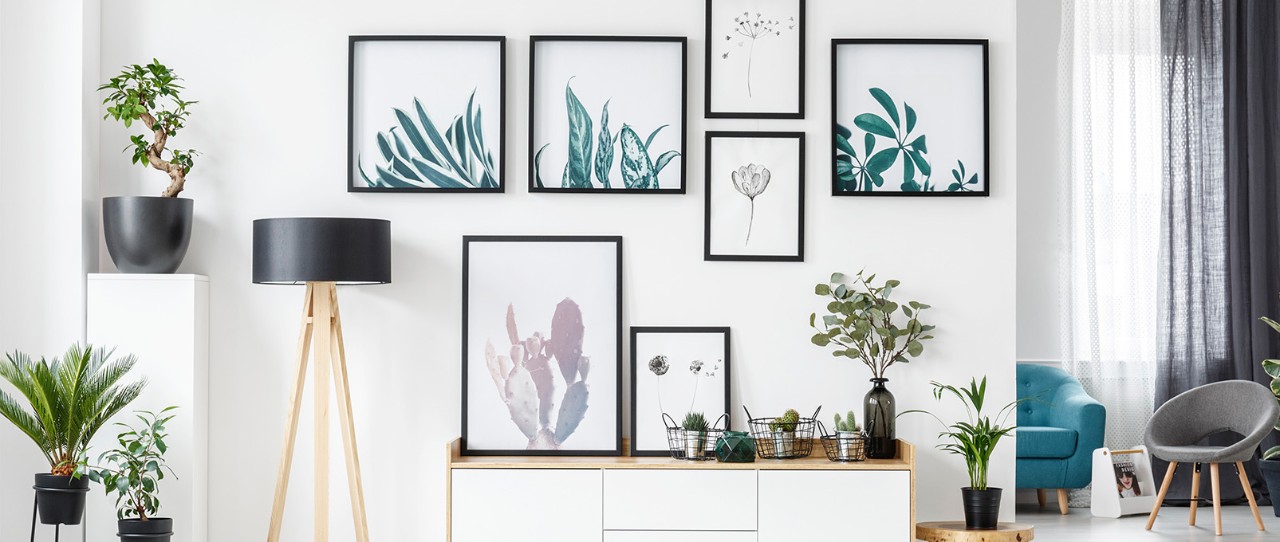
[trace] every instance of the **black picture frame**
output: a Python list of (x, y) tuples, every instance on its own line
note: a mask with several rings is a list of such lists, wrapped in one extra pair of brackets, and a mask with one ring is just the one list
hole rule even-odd
[[(681, 36), (603, 36), (581, 35), (532, 35), (529, 42), (528, 171), (528, 189), (530, 193), (593, 194), (685, 194), (687, 189), (688, 108), (688, 38)], [(680, 170), (680, 184), (678, 188), (661, 188), (657, 189), (641, 188), (574, 188), (538, 187), (536, 182), (537, 174), (535, 159), (537, 152), (536, 130), (538, 126), (536, 100), (537, 76), (538, 72), (537, 53), (539, 43), (556, 42), (593, 42), (678, 43), (681, 47), (681, 84)]]
[[(350, 35), (348, 39), (347, 134), (347, 173), (344, 177), (348, 193), (504, 193), (506, 188), (507, 151), (507, 98), (506, 37), (489, 35)], [(499, 96), (498, 172), (497, 187), (483, 188), (424, 188), (410, 187), (402, 188), (359, 186), (355, 177), (356, 162), (355, 153), (355, 93), (356, 49), (358, 44), (365, 42), (383, 42), (387, 41), (494, 42), (498, 43), (500, 83)]]
[[(624, 337), (623, 312), (623, 240), (621, 236), (592, 235), (588, 236), (498, 235), (463, 235), (462, 270), (461, 375), (461, 420), (460, 453), (465, 456), (590, 456), (601, 457), (622, 455), (623, 417), (622, 409), (623, 341)], [(616, 368), (615, 389), (615, 421), (614, 450), (533, 450), (515, 449), (509, 450), (473, 449), (468, 447), (468, 406), (469, 354), (468, 350), (469, 328), (469, 309), (471, 278), (470, 248), (472, 244), (489, 242), (510, 243), (611, 243), (615, 245), (616, 284), (615, 345)]]
[(704, 118), (711, 119), (804, 119), (806, 115), (805, 97), (806, 89), (806, 44), (807, 0), (791, 0), (799, 3), (798, 38), (799, 42), (798, 69), (798, 88), (796, 110), (792, 112), (750, 112), (716, 111), (713, 104), (712, 94), (715, 81), (712, 77), (714, 54), (711, 44), (715, 42), (713, 38), (713, 5), (717, 0), (705, 0), (704, 31), (705, 48), (704, 63)]
[[(830, 151), (831, 195), (837, 197), (984, 197), (990, 196), (991, 179), (990, 157), (990, 39), (891, 39), (869, 38), (839, 38), (831, 40), (831, 86)], [(882, 191), (845, 191), (840, 189), (835, 154), (840, 95), (839, 80), (839, 48), (852, 45), (939, 45), (980, 46), (982, 53), (982, 95), (983, 119), (982, 136), (983, 140), (982, 169), (986, 177), (981, 191), (955, 192), (938, 191), (924, 192)]]
[[(678, 334), (682, 333), (693, 334), (723, 334), (724, 353), (722, 370), (724, 377), (724, 412), (728, 417), (725, 427), (731, 428), (732, 413), (731, 388), (731, 328), (726, 326), (631, 326), (629, 335), (630, 355), (630, 420), (632, 431), (632, 437), (628, 442), (629, 455), (635, 457), (659, 457), (672, 455), (669, 448), (660, 449), (640, 449), (635, 435), (637, 418), (637, 381), (639, 368), (644, 361), (637, 359), (637, 339), (640, 334)], [(718, 414), (709, 418), (708, 423), (715, 423)], [(677, 418), (676, 423), (681, 423)]]
[[(806, 132), (778, 131), (707, 131), (705, 135), (704, 168), (704, 261), (765, 262), (804, 262), (805, 221), (806, 147)], [(796, 139), (798, 143), (799, 160), (798, 207), (797, 252), (793, 255), (732, 255), (712, 253), (712, 213), (713, 205), (712, 170), (714, 163), (713, 159), (712, 142), (718, 138), (728, 138), (751, 139), (761, 138), (772, 139)]]

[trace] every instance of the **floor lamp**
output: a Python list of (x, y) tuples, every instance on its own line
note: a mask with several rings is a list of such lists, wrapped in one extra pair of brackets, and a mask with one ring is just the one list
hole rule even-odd
[(306, 289), (285, 438), (277, 479), (267, 541), (279, 542), (309, 358), (313, 357), (315, 428), (315, 477), (314, 541), (328, 541), (329, 405), (331, 379), (337, 393), (338, 419), (344, 451), (356, 542), (368, 542), (369, 538), (359, 464), (336, 287), (340, 284), (386, 284), (391, 282), (390, 249), (390, 222), (385, 220), (346, 218), (275, 218), (255, 220), (253, 224), (253, 282), (260, 284), (306, 284)]

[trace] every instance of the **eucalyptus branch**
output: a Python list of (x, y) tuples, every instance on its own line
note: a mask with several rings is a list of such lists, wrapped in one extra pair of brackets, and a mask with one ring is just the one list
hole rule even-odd
[[(832, 355), (861, 360), (872, 371), (874, 378), (883, 378), (887, 369), (896, 363), (920, 356), (923, 352), (923, 342), (934, 337), (925, 334), (935, 327), (919, 322), (919, 314), (930, 306), (913, 301), (901, 306), (888, 299), (900, 282), (890, 279), (881, 286), (874, 286), (875, 274), (867, 275), (860, 271), (847, 285), (843, 274), (833, 274), (829, 283), (815, 285), (814, 294), (830, 299), (826, 314), (822, 316), (820, 327), (817, 313), (811, 314), (810, 325), (818, 332), (810, 339), (815, 345), (832, 348)], [(894, 322), (894, 315), (901, 311), (907, 319), (901, 327)]]

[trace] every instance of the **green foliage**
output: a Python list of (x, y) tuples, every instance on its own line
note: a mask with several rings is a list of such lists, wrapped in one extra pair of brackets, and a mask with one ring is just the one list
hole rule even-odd
[(947, 187), (947, 192), (970, 192), (969, 185), (976, 185), (979, 181), (978, 174), (974, 173), (965, 180), (966, 174), (966, 170), (963, 162), (958, 160), (958, 168), (952, 170), (952, 175), (956, 181)]
[[(189, 114), (188, 107), (199, 102), (182, 100), (181, 93), (184, 89), (177, 74), (154, 58), (152, 63), (144, 66), (137, 64), (125, 66), (121, 73), (99, 87), (99, 91), (111, 91), (102, 103), (107, 106), (104, 119), (109, 118), (122, 122), (129, 129), (134, 122), (142, 122), (157, 140), (149, 143), (147, 135), (131, 135), (132, 162), (146, 167), (153, 167), (149, 157), (153, 153), (159, 160), (164, 160), (165, 139), (176, 136), (186, 125)], [(184, 175), (193, 167), (193, 157), (198, 154), (196, 150), (171, 150), (168, 161), (182, 168)]]
[(799, 413), (793, 409), (788, 409), (783, 416), (774, 418), (769, 424), (769, 428), (771, 432), (776, 432), (780, 431), (787, 432), (791, 432), (795, 431), (800, 419)]
[[(821, 347), (831, 347), (833, 356), (860, 360), (871, 369), (875, 378), (883, 378), (886, 369), (896, 363), (907, 363), (909, 358), (918, 358), (924, 352), (924, 342), (933, 338), (929, 333), (936, 327), (920, 322), (920, 314), (931, 306), (914, 301), (901, 305), (889, 299), (894, 289), (901, 284), (896, 280), (887, 280), (880, 286), (873, 286), (874, 274), (867, 276), (860, 270), (850, 283), (846, 284), (844, 274), (834, 272), (829, 283), (816, 284), (814, 292), (817, 296), (831, 299), (826, 306), (827, 313), (819, 320), (816, 312), (811, 314), (809, 324), (818, 332), (810, 338), (812, 343)], [(905, 321), (895, 316), (900, 311)]]
[(609, 177), (614, 160), (614, 147), (618, 140), (619, 135), (611, 135), (608, 125), (609, 116), (608, 111), (609, 101), (606, 101), (602, 109), (601, 122), (597, 144), (598, 148), (595, 163), (595, 171), (596, 177), (602, 184), (604, 188), (611, 188)]
[(858, 423), (854, 412), (850, 410), (843, 419), (839, 413), (834, 414), (835, 431), (854, 432), (861, 432), (861, 427)]
[(102, 483), (107, 494), (115, 493), (119, 519), (135, 517), (145, 521), (154, 516), (160, 506), (158, 483), (168, 474), (176, 476), (167, 465), (164, 455), (167, 451), (165, 425), (175, 416), (166, 414), (178, 407), (168, 407), (157, 413), (143, 411), (135, 414), (142, 425), (134, 426), (123, 423), (114, 424), (125, 429), (118, 437), (119, 448), (104, 452), (98, 462), (105, 462), (111, 466), (91, 468), (88, 475), (92, 481)]
[(991, 455), (1001, 439), (1015, 430), (1016, 426), (1005, 426), (1010, 415), (1014, 413), (1017, 405), (1028, 398), (1016, 400), (1004, 406), (993, 419), (982, 415), (988, 380), (984, 377), (980, 384), (973, 378), (968, 388), (958, 388), (932, 381), (934, 399), (940, 401), (945, 392), (958, 398), (965, 407), (969, 419), (948, 425), (935, 415), (922, 410), (911, 410), (901, 413), (926, 413), (938, 420), (945, 428), (938, 436), (950, 440), (936, 448), (964, 457), (966, 462), (971, 488), (978, 490), (988, 489), (988, 471)]
[[(1269, 387), (1280, 401), (1280, 359), (1267, 359), (1262, 362), (1263, 369), (1272, 379)], [(1280, 459), (1280, 446), (1276, 446), (1267, 450), (1264, 454), (1264, 459)], [(1280, 333), (1280, 323), (1270, 318), (1263, 317), (1260, 319), (1274, 330)], [(1275, 428), (1280, 431), (1280, 423), (1278, 423)]]
[(61, 358), (33, 362), (28, 355), (18, 352), (6, 355), (5, 361), (0, 363), (0, 378), (4, 378), (29, 402), (30, 410), (24, 409), (13, 397), (0, 390), (0, 413), (37, 444), (55, 475), (78, 475), (80, 468), (85, 462), (90, 441), (103, 424), (137, 397), (145, 386), (145, 380), (125, 385), (116, 385), (135, 364), (136, 358), (129, 356), (111, 361), (112, 352), (73, 344)]
[(703, 413), (699, 412), (689, 412), (685, 416), (681, 425), (683, 429), (687, 431), (706, 432), (709, 428), (709, 424)]
[[(901, 190), (906, 192), (933, 191), (930, 184), (931, 166), (926, 155), (928, 151), (925, 135), (914, 135), (917, 118), (916, 110), (903, 101), (904, 114), (900, 116), (898, 108), (892, 98), (881, 88), (872, 88), (868, 91), (886, 112), (888, 120), (876, 113), (863, 113), (854, 118), (854, 126), (864, 131), (864, 152), (860, 158), (851, 143), (853, 136), (851, 129), (840, 124), (836, 125), (836, 175), (845, 191), (872, 191), (884, 183), (883, 174), (901, 159), (903, 167), (903, 178)], [(890, 140), (889, 147), (875, 153), (876, 137)], [(917, 171), (923, 178), (923, 184), (916, 179)]]
[(399, 125), (377, 135), (377, 142), (382, 161), (374, 164), (374, 174), (370, 176), (359, 166), (360, 174), (368, 186), (396, 188), (492, 188), (498, 187), (496, 168), (492, 152), (486, 145), (482, 128), (482, 111), (475, 101), (474, 89), (463, 115), (455, 116), (442, 133), (418, 99), (413, 100), (414, 115), (397, 108), (393, 109)]
[(592, 148), (592, 120), (588, 112), (571, 88), (572, 77), (566, 84), (566, 100), (569, 128), (569, 156), (562, 179), (562, 187), (569, 188), (588, 188), (592, 187), (591, 176)]

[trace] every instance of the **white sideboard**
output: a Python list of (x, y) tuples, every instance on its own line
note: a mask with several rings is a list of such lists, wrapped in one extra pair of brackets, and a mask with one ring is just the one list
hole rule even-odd
[[(489, 542), (497, 540), (576, 542), (787, 542), (818, 539), (840, 542), (847, 540), (911, 541), (914, 523), (915, 448), (900, 440), (897, 459), (846, 463), (829, 462), (816, 445), (814, 457), (794, 460), (758, 460), (753, 463), (688, 462), (658, 457), (460, 457), (458, 440), (448, 448), (448, 539), (452, 542)], [(835, 523), (859, 527), (845, 531), (833, 528)]]

